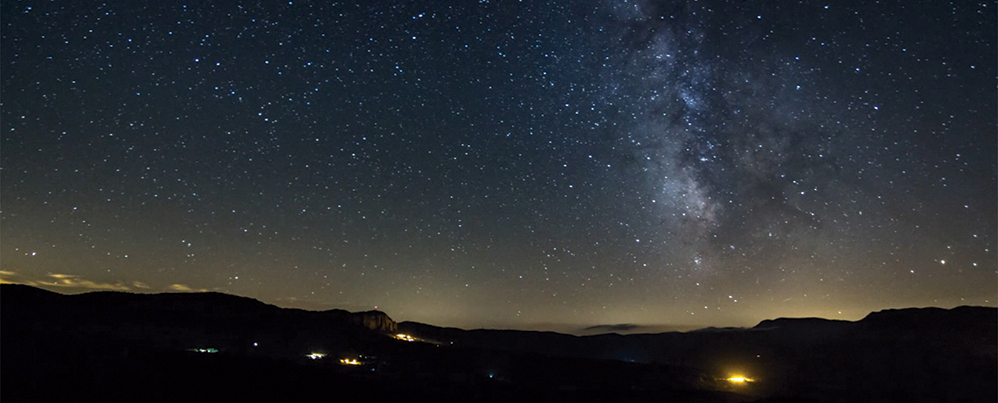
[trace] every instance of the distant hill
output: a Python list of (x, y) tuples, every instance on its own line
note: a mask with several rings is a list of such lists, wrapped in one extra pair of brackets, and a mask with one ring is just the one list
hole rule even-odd
[[(73, 400), (189, 400), (193, 395), (218, 400), (313, 400), (335, 395), (346, 400), (514, 401), (782, 401), (806, 399), (813, 401), (949, 401), (998, 402), (998, 309), (981, 307), (917, 308), (875, 312), (856, 322), (808, 318), (782, 318), (763, 321), (751, 328), (731, 328), (651, 334), (575, 336), (550, 332), (456, 329), (411, 322), (396, 323), (383, 312), (311, 311), (281, 308), (248, 298), (216, 293), (135, 294), (116, 292), (63, 295), (28, 286), (0, 284), (0, 350), (3, 385), (0, 401)], [(749, 379), (743, 383), (727, 380), (736, 375)]]
[(782, 318), (763, 321), (751, 328), (705, 329), (683, 333), (639, 334), (623, 336), (614, 334), (579, 337), (552, 333), (484, 330), (467, 331), (409, 322), (399, 323), (400, 331), (458, 346), (602, 359), (611, 359), (694, 368), (712, 374), (745, 373), (760, 380), (754, 391), (759, 396), (813, 399), (817, 401), (867, 401), (873, 399), (888, 401), (998, 401), (998, 308), (961, 306), (953, 309), (915, 308), (875, 312), (856, 322), (815, 318)]
[(179, 349), (208, 345), (226, 350), (245, 351), (252, 342), (257, 343), (254, 352), (264, 354), (303, 354), (316, 349), (345, 347), (365, 344), (381, 335), (394, 333), (398, 326), (385, 313), (377, 311), (352, 313), (342, 310), (317, 312), (280, 308), (254, 299), (213, 292), (187, 293), (138, 294), (104, 291), (73, 295), (63, 295), (24, 285), (3, 284), (0, 290), (0, 300), (4, 323), (22, 323), (44, 328), (52, 324), (52, 331), (73, 333), (74, 337), (83, 338), (96, 337), (102, 340), (141, 341), (146, 345), (158, 348)]

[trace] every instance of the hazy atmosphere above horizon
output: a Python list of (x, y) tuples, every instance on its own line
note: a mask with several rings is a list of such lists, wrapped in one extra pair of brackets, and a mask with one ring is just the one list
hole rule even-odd
[(210, 290), (250, 297), (281, 306), (309, 309), (383, 310), (393, 318), (450, 326), (536, 328), (630, 323), (684, 327), (749, 325), (778, 316), (812, 316), (856, 320), (871, 311), (910, 306), (996, 305), (998, 294), (998, 101), (997, 2), (573, 1), (372, 1), (64, 2), (4, 0), (0, 6), (0, 227), (1, 281), (28, 284), (66, 293), (102, 290), (145, 292)]

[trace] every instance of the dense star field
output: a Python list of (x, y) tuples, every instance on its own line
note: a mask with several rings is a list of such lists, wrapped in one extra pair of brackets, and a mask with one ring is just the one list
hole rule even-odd
[(307, 309), (384, 310), (395, 319), (465, 327), (552, 328), (626, 322), (681, 327), (750, 325), (764, 318), (802, 315), (856, 320), (872, 310), (911, 306), (997, 305), (998, 145), (996, 114), (998, 2), (874, 2), (612, 1), (378, 1), (60, 2), (3, 0), (0, 52), (0, 165), (3, 280), (72, 293), (100, 289), (146, 292), (214, 290)]

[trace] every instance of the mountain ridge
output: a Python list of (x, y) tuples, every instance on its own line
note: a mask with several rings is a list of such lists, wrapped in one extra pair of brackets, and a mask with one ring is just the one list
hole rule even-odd
[[(465, 332), (482, 331), (569, 334), (555, 331), (481, 328), (467, 329), (434, 325), (415, 321), (395, 322), (388, 313), (378, 310), (359, 311), (355, 312), (337, 308), (318, 311), (281, 307), (263, 302), (254, 298), (213, 291), (199, 292), (181, 292), (137, 293), (118, 291), (95, 291), (77, 294), (64, 294), (29, 285), (9, 284), (0, 284), (0, 296), (15, 294), (18, 300), (28, 300), (57, 296), (73, 298), (94, 299), (125, 298), (146, 298), (172, 301), (189, 300), (186, 302), (215, 303), (222, 303), (226, 305), (243, 305), (244, 310), (253, 307), (264, 310), (282, 310), (324, 314), (337, 316), (344, 315), (355, 315), (366, 319), (360, 319), (372, 329), (393, 333), (398, 331), (400, 326), (425, 332), (432, 328), (437, 331), (450, 332), (461, 331)], [(916, 312), (922, 314), (928, 313), (938, 317), (938, 313), (952, 312), (967, 313), (971, 311), (990, 310), (998, 312), (998, 308), (979, 306), (962, 305), (951, 308), (928, 307), (890, 308), (871, 312), (862, 318), (854, 321), (813, 317), (780, 317), (763, 320), (751, 327), (716, 327), (712, 326), (684, 331), (676, 331), (638, 334), (660, 334), (711, 331), (731, 331), (774, 328), (792, 328), (815, 325), (833, 327), (848, 324), (862, 323), (877, 326), (901, 326), (914, 320), (911, 313)], [(605, 329), (610, 330), (627, 330), (639, 326), (631, 324), (589, 325), (585, 330)], [(576, 337), (590, 337), (616, 333), (612, 332), (585, 335)]]
[[(309, 311), (266, 304), (255, 299), (219, 293), (182, 293), (140, 294), (105, 292), (65, 295), (28, 286), (4, 284), (0, 287), (2, 334), (3, 378), (15, 387), (0, 390), (3, 395), (45, 400), (68, 398), (72, 395), (48, 395), (31, 386), (39, 379), (71, 375), (76, 389), (95, 383), (101, 388), (112, 388), (111, 378), (94, 380), (89, 374), (102, 368), (130, 368), (136, 365), (145, 372), (115, 372), (120, 376), (142, 384), (144, 374), (168, 380), (177, 375), (161, 375), (160, 359), (196, 373), (207, 362), (251, 360), (257, 367), (232, 364), (234, 373), (284, 366), (308, 379), (319, 371), (328, 376), (354, 378), (361, 376), (385, 389), (414, 391), (438, 398), (441, 386), (462, 396), (477, 396), (485, 390), (503, 390), (501, 401), (523, 391), (572, 400), (565, 390), (614, 391), (605, 401), (617, 401), (623, 391), (643, 390), (640, 401), (672, 400), (709, 401), (758, 401), (762, 399), (810, 399), (816, 401), (929, 401), (942, 400), (995, 401), (998, 395), (993, 387), (998, 372), (998, 308), (978, 307), (892, 309), (875, 312), (857, 321), (804, 318), (769, 318), (750, 328), (708, 328), (695, 331), (620, 335), (615, 333), (582, 336), (542, 331), (445, 328), (406, 320), (398, 324), (384, 311), (349, 312), (344, 310)], [(175, 355), (190, 351), (219, 352), (218, 360)], [(750, 385), (732, 385), (726, 380), (734, 374), (754, 380)], [(297, 381), (285, 379), (285, 386), (306, 387)], [(338, 366), (341, 359), (356, 363), (357, 367)], [(152, 388), (168, 388), (171, 383), (153, 384)], [(429, 379), (430, 384), (406, 380)]]

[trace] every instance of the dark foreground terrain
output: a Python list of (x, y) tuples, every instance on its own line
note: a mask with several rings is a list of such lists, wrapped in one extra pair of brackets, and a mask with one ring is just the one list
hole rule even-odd
[[(876, 312), (857, 322), (816, 319), (780, 319), (764, 321), (755, 327), (625, 336), (613, 334), (581, 337), (541, 332), (453, 329), (408, 322), (396, 323), (382, 312), (310, 311), (277, 308), (251, 299), (215, 293), (153, 295), (104, 292), (67, 296), (23, 285), (2, 285), (0, 289), (0, 399), (4, 402), (39, 401), (377, 401), (697, 402), (788, 401), (841, 402), (998, 402), (998, 308), (975, 307), (908, 309)], [(743, 383), (731, 380), (737, 376), (748, 378)]]

